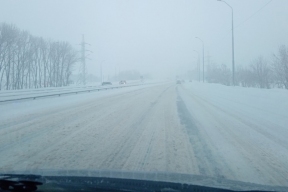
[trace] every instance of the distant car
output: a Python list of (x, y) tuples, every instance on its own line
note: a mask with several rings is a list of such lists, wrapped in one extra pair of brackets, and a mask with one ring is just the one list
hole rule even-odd
[(126, 82), (125, 80), (124, 80), (122, 80), (118, 83), (122, 85), (127, 83)]
[(176, 81), (177, 84), (181, 84), (181, 81), (179, 80)]
[(111, 85), (113, 84), (110, 82), (102, 82), (102, 86)]

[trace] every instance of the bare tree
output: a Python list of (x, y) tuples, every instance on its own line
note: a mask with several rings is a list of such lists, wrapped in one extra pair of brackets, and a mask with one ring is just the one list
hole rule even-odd
[(274, 55), (274, 63), (273, 61), (274, 71), (275, 71), (277, 84), (282, 85), (287, 89), (288, 89), (288, 50), (286, 46), (284, 45), (283, 45), (279, 47), (279, 50), (278, 55)]
[(236, 72), (237, 80), (237, 84), (242, 86), (245, 87), (256, 87), (256, 82), (255, 78), (256, 80), (254, 73), (253, 75), (253, 71), (249, 68), (241, 66), (239, 66)]
[(208, 73), (207, 74), (206, 80), (211, 83), (218, 83), (226, 85), (230, 85), (231, 83), (231, 70), (224, 64), (223, 64), (219, 66), (215, 64), (213, 64), (209, 69)]
[(270, 84), (271, 72), (270, 66), (269, 66), (267, 61), (262, 57), (260, 56), (251, 66), (253, 74), (255, 78), (256, 84), (261, 88), (270, 88)]
[(4, 24), (0, 24), (0, 89), (12, 89), (35, 88), (51, 86), (65, 86), (69, 84), (69, 79), (73, 69), (74, 65), (77, 61), (77, 53), (69, 43), (65, 42), (56, 42), (44, 40), (43, 38), (35, 37), (25, 31), (21, 31), (13, 25)]

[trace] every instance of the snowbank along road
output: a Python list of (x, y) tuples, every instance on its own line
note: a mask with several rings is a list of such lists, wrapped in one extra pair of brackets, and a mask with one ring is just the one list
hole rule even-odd
[(67, 96), (60, 98), (50, 98), (32, 101), (19, 102), (0, 105), (0, 172), (12, 169), (23, 169), (27, 170), (44, 169), (101, 169), (141, 171), (160, 171), (203, 175), (261, 184), (288, 186), (288, 145), (287, 114), (278, 114), (268, 104), (262, 108), (255, 105), (248, 105), (242, 98), (225, 97), (222, 91), (236, 95), (240, 93), (229, 90), (207, 92), (207, 85), (192, 83), (177, 85), (171, 83), (159, 85), (126, 88), (122, 90), (113, 90), (101, 93), (92, 93), (75, 96)]

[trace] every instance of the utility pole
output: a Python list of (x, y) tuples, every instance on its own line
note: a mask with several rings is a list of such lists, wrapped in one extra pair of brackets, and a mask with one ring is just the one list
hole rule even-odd
[(234, 18), (233, 7), (228, 4), (228, 3), (223, 0), (217, 0), (224, 3), (231, 8), (232, 14), (232, 83), (234, 87), (235, 85), (235, 66), (234, 51)]
[(84, 35), (82, 35), (81, 51), (81, 55), (82, 67), (82, 82), (85, 86), (86, 82), (86, 65), (85, 50), (85, 42)]
[(101, 84), (103, 81), (103, 76), (102, 63), (106, 61), (104, 60), (103, 59), (100, 63), (100, 76)]
[(102, 71), (102, 62), (100, 65), (100, 72), (101, 84), (103, 82)]
[(207, 52), (206, 50), (206, 62), (207, 60), (206, 65), (206, 79), (208, 83), (209, 75), (211, 75), (211, 65), (210, 60), (211, 62), (211, 57), (208, 50)]
[(201, 72), (200, 67), (200, 56), (198, 55), (200, 55), (198, 51), (194, 50), (192, 50), (198, 54), (197, 61), (198, 77), (199, 83), (200, 81)]
[(203, 64), (203, 84), (204, 82), (204, 78), (205, 80), (204, 75), (204, 44), (203, 40), (198, 37), (194, 37), (198, 39), (202, 42), (202, 54), (203, 60), (202, 58)]
[(116, 74), (116, 64), (115, 67), (115, 72), (114, 77), (115, 81), (117, 81), (116, 76), (117, 72)]
[(211, 57), (208, 50), (207, 52), (206, 50), (206, 55), (207, 53), (206, 58), (207, 62), (206, 63), (208, 64), (206, 64), (208, 68), (210, 65), (210, 63)]
[(234, 23), (233, 14), (233, 9), (231, 6), (232, 12), (232, 72), (233, 70), (232, 74), (233, 72), (232, 77), (233, 75), (232, 80), (233, 86), (235, 86), (235, 65), (234, 50), (234, 25), (233, 21)]
[(81, 81), (85, 86), (86, 84), (86, 58), (88, 59), (86, 55), (86, 51), (88, 51), (92, 53), (92, 51), (88, 50), (86, 50), (86, 47), (84, 46), (89, 45), (91, 44), (86, 43), (84, 37), (84, 35), (82, 35), (81, 51), (81, 55), (82, 69), (82, 77)]

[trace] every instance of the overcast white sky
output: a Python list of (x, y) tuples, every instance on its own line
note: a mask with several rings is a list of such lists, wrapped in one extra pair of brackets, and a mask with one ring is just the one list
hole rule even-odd
[[(92, 46), (86, 47), (94, 53), (89, 56), (92, 60), (87, 62), (88, 72), (98, 75), (100, 63), (102, 63), (104, 74), (114, 74), (115, 70), (137, 70), (143, 73), (175, 75), (196, 67), (197, 54), (192, 50), (197, 50), (202, 55), (202, 43), (194, 37), (199, 36), (205, 43), (205, 57), (209, 54), (211, 62), (219, 64), (226, 63), (230, 68), (231, 64), (231, 9), (225, 4), (216, 0), (20, 0), (0, 0), (0, 21), (14, 24), (23, 30), (27, 30), (34, 35), (57, 40), (69, 41), (75, 48), (80, 49), (81, 35), (85, 33), (85, 39)], [(261, 55), (270, 60), (272, 53), (277, 52), (278, 46), (283, 44), (288, 45), (288, 0), (238, 0), (225, 0), (234, 8), (235, 42), (235, 66), (248, 65), (256, 58)], [(269, 4), (248, 20), (243, 22), (268, 2)]]

